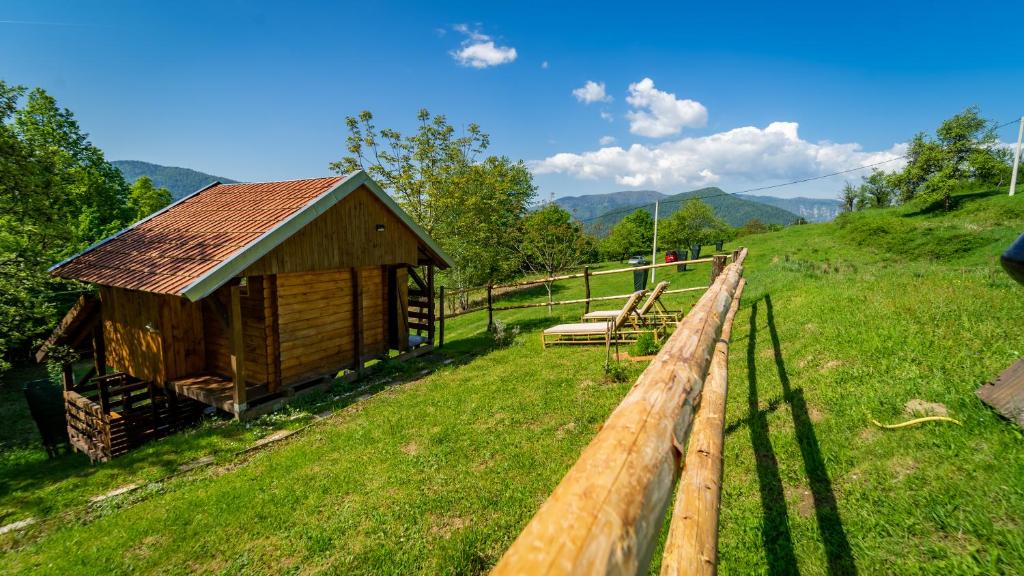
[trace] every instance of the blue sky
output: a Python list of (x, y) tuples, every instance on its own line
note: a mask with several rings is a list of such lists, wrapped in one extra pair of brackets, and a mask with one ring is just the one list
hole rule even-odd
[[(1024, 4), (1013, 2), (944, 5), (930, 2), (816, 3), (779, 7), (769, 3), (584, 3), (555, 6), (548, 3), (343, 3), (11, 1), (0, 2), (0, 79), (46, 89), (71, 110), (110, 159), (134, 159), (187, 167), (241, 180), (287, 179), (327, 174), (328, 163), (344, 155), (344, 117), (371, 109), (379, 125), (412, 131), (419, 107), (444, 114), (457, 126), (476, 121), (491, 135), (492, 152), (530, 161), (543, 198), (641, 188), (673, 193), (712, 184), (733, 191), (836, 171), (898, 156), (908, 137), (975, 103), (987, 117), (1003, 122), (1024, 114), (1024, 46), (1020, 42)], [(836, 177), (770, 191), (773, 195), (835, 196), (844, 180)], [(999, 132), (1004, 142), (1016, 139), (1015, 125)]]

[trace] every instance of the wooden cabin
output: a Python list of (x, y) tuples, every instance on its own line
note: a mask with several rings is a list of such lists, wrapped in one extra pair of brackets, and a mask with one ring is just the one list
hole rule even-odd
[[(99, 315), (97, 322), (67, 317), (60, 326), (95, 326), (96, 371), (101, 378), (110, 370), (175, 397), (190, 398), (242, 416), (313, 383), (327, 381), (346, 370), (359, 372), (368, 360), (421, 353), (432, 348), (434, 336), (433, 271), (451, 266), (449, 258), (415, 222), (363, 171), (344, 176), (277, 182), (228, 184), (213, 183), (50, 269), (54, 275), (98, 285), (99, 303), (77, 307)], [(64, 340), (83, 341), (82, 336), (56, 332), (52, 344)]]

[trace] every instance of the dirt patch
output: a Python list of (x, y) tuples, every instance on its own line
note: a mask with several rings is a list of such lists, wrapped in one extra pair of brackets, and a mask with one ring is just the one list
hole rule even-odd
[(759, 354), (760, 357), (767, 360), (775, 357), (775, 352), (774, 348), (768, 347), (770, 348), (763, 349)]
[(905, 456), (897, 456), (889, 461), (889, 467), (895, 480), (900, 481), (910, 476), (919, 469), (919, 464), (912, 459)]
[(830, 360), (823, 364), (819, 371), (822, 372), (826, 372), (832, 370), (841, 366), (844, 364), (842, 361), (833, 359), (834, 360)]
[(575, 422), (570, 422), (556, 429), (555, 436), (560, 439), (565, 437), (568, 434), (576, 430), (576, 426)]
[(411, 456), (418, 454), (420, 452), (420, 448), (417, 442), (411, 441), (404, 444), (399, 449), (404, 453)]
[(815, 514), (815, 505), (813, 496), (809, 488), (801, 485), (801, 486), (786, 489), (787, 500), (796, 502), (795, 508), (800, 516), (804, 518), (809, 518)]
[(863, 442), (868, 443), (872, 442), (880, 436), (880, 432), (877, 428), (871, 427), (863, 428), (858, 435), (858, 439)]
[(627, 352), (620, 352), (616, 354), (615, 359), (619, 361), (645, 362), (649, 362), (653, 360), (657, 355), (632, 356)]
[(907, 401), (904, 407), (904, 413), (913, 416), (948, 416), (948, 409), (944, 404), (926, 401), (918, 399), (912, 399)]
[(826, 415), (824, 412), (813, 406), (808, 406), (808, 415), (812, 423), (819, 423), (824, 419)]
[(467, 526), (471, 523), (469, 518), (457, 516), (442, 516), (430, 514), (430, 532), (443, 538), (447, 538), (454, 532)]

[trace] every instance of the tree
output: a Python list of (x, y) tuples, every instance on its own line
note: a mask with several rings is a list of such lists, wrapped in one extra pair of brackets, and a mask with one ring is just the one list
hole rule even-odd
[[(565, 210), (552, 202), (530, 213), (523, 219), (519, 245), (524, 267), (531, 272), (550, 277), (575, 269), (583, 263), (592, 249), (591, 242), (580, 224), (572, 220), (571, 215)], [(550, 303), (552, 295), (552, 282), (544, 282)]]
[(169, 205), (172, 201), (172, 194), (165, 188), (157, 188), (148, 176), (141, 176), (131, 185), (128, 195), (128, 204), (133, 214), (133, 220), (137, 221)]
[(698, 199), (691, 199), (684, 203), (682, 207), (660, 223), (660, 243), (664, 246), (677, 249), (687, 249), (691, 246), (698, 244), (702, 245), (712, 243), (724, 238), (729, 228), (725, 222), (717, 217), (712, 207)]
[(891, 206), (896, 198), (897, 192), (888, 175), (881, 171), (876, 169), (868, 176), (864, 178), (860, 188), (860, 197), (871, 207), (877, 208)]
[(841, 208), (843, 212), (852, 212), (857, 209), (860, 195), (860, 188), (849, 182), (846, 182), (841, 193), (840, 200), (842, 205)]
[(53, 97), (40, 89), (29, 91), (0, 81), (0, 277), (0, 366), (0, 370), (6, 367), (10, 358), (24, 353), (56, 319), (56, 314), (67, 307), (78, 296), (68, 291), (83, 288), (80, 284), (50, 278), (46, 271), (49, 266), (124, 227), (132, 218), (126, 203), (127, 187), (119, 171), (106, 162), (101, 151), (91, 144), (69, 110), (60, 108)]
[(974, 181), (994, 184), (1003, 180), (1008, 174), (1009, 153), (997, 146), (998, 142), (992, 123), (982, 118), (978, 107), (973, 106), (944, 121), (937, 129), (935, 139), (921, 133), (915, 135), (908, 147), (906, 168), (892, 176), (890, 182), (899, 192), (901, 201), (906, 202), (919, 198), (928, 203), (942, 202), (948, 209), (952, 191), (959, 182)]
[(460, 137), (443, 115), (432, 115), (423, 108), (418, 115), (419, 127), (414, 135), (405, 136), (395, 129), (379, 129), (374, 125), (372, 112), (364, 111), (357, 117), (347, 117), (347, 155), (330, 166), (341, 174), (363, 169), (376, 179), (406, 212), (439, 243), (455, 262), (455, 266), (445, 273), (446, 283), (453, 288), (466, 288), (500, 280), (520, 269), (517, 253), (514, 249), (516, 232), (536, 194), (531, 175), (524, 162), (496, 156), (479, 159), (489, 146), (489, 137), (475, 124), (469, 124)]
[(637, 209), (614, 226), (609, 234), (602, 242), (602, 250), (606, 258), (621, 261), (632, 255), (650, 253), (653, 246), (653, 235), (654, 221), (650, 213), (644, 209)]

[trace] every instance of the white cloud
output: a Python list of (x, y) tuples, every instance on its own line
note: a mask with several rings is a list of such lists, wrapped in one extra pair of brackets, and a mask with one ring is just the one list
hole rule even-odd
[(572, 93), (578, 101), (588, 104), (596, 102), (609, 102), (613, 99), (606, 93), (606, 88), (605, 83), (588, 80), (581, 88), (574, 89)]
[(609, 122), (611, 122), (614, 120), (614, 116), (609, 112), (605, 111), (601, 111), (600, 113), (600, 117), (605, 120)]
[(549, 67), (549, 62), (545, 60), (541, 64), (541, 68), (544, 69), (548, 69)]
[(491, 37), (475, 29), (471, 29), (467, 24), (458, 24), (453, 26), (454, 30), (461, 33), (465, 36), (460, 48), (449, 53), (455, 60), (464, 66), (481, 69), (513, 62), (518, 56), (516, 48), (507, 46), (498, 46)]
[(687, 99), (678, 99), (675, 94), (662, 91), (655, 88), (653, 80), (645, 78), (638, 82), (630, 84), (627, 102), (636, 109), (627, 113), (627, 117), (630, 121), (630, 131), (635, 134), (657, 138), (678, 134), (685, 127), (689, 128), (706, 126), (708, 111), (700, 102)]
[[(774, 122), (763, 128), (743, 127), (706, 136), (683, 138), (650, 146), (635, 144), (628, 147), (610, 146), (582, 153), (562, 152), (530, 164), (535, 174), (561, 173), (592, 180), (610, 179), (621, 185), (632, 187), (704, 186), (719, 183), (722, 179), (755, 183), (812, 177), (893, 159), (905, 154), (907, 144), (896, 144), (887, 150), (866, 151), (857, 143), (810, 142), (799, 138), (797, 122)], [(893, 170), (902, 167), (904, 161), (898, 159), (879, 168)]]
[(606, 136), (602, 136), (599, 140), (599, 144), (603, 146), (608, 146), (613, 144), (616, 142), (616, 138), (607, 134)]

